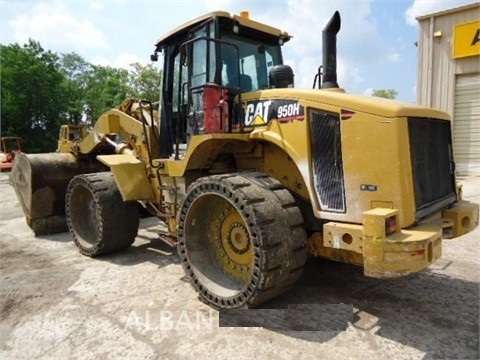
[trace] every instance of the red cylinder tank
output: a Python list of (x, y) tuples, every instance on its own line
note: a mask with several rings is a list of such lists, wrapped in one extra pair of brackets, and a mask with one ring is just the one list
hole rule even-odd
[(206, 84), (203, 89), (203, 105), (204, 127), (204, 134), (215, 133), (221, 133), (228, 132), (228, 106), (227, 97), (228, 95), (227, 90), (216, 84), (212, 83), (210, 84)]

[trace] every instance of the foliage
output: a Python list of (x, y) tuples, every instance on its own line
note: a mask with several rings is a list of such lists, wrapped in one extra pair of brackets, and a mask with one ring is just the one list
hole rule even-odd
[(373, 90), (372, 96), (380, 97), (390, 99), (395, 99), (398, 94), (398, 93), (396, 90), (392, 89), (380, 89), (376, 90)]
[(64, 123), (93, 125), (100, 115), (109, 109), (121, 103), (128, 97), (158, 101), (160, 93), (161, 72), (150, 65), (132, 64), (132, 70), (90, 64), (76, 53), (58, 54), (44, 50), (38, 42), (31, 40), (22, 46), (16, 44), (0, 45), (1, 77), (1, 136), (19, 136), (23, 138), (24, 152), (43, 152), (55, 150), (60, 125)]
[(107, 110), (120, 104), (127, 96), (129, 92), (127, 83), (128, 77), (128, 71), (124, 69), (118, 69), (110, 67), (97, 66), (93, 66), (93, 69), (88, 78), (88, 86), (85, 95), (85, 120), (89, 125), (93, 125), (100, 115)]
[(13, 136), (17, 135), (23, 137), (25, 151), (35, 152), (42, 151), (52, 151), (55, 147), (59, 125), (62, 121), (62, 115), (66, 110), (65, 94), (62, 90), (64, 78), (59, 69), (59, 57), (55, 54), (42, 48), (38, 42), (31, 40), (22, 47), (16, 44), (5, 46), (1, 45), (0, 59), (1, 63), (0, 76), (2, 81), (1, 92), (1, 112), (2, 136)]
[(160, 89), (162, 77), (162, 73), (151, 64), (145, 65), (145, 66), (139, 63), (135, 63), (131, 65), (133, 68), (129, 75), (129, 84), (132, 92), (129, 96), (139, 99), (145, 99), (154, 102), (158, 102), (160, 97)]
[(65, 77), (63, 85), (63, 89), (66, 95), (68, 100), (66, 117), (67, 123), (78, 125), (84, 120), (86, 94), (89, 87), (89, 79), (93, 70), (92, 65), (88, 63), (76, 53), (71, 53), (67, 54), (63, 54), (61, 57), (60, 69)]

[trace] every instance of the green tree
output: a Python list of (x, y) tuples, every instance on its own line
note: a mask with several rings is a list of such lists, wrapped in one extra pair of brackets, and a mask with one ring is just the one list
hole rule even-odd
[(129, 78), (130, 96), (134, 98), (150, 100), (150, 101), (155, 102), (159, 101), (162, 76), (161, 70), (156, 69), (152, 64), (144, 65), (137, 63), (131, 64), (132, 68), (129, 73)]
[(61, 70), (66, 77), (62, 86), (65, 94), (67, 97), (67, 111), (66, 118), (69, 123), (77, 125), (81, 123), (85, 118), (86, 96), (93, 70), (93, 66), (84, 60), (82, 57), (75, 53), (61, 54)]
[(76, 53), (57, 54), (44, 50), (38, 42), (31, 40), (23, 46), (16, 44), (5, 46), (0, 44), (1, 78), (1, 136), (21, 136), (24, 140), (24, 148), (26, 152), (42, 152), (55, 150), (59, 126), (66, 123), (93, 125), (102, 113), (120, 104), (128, 97), (158, 101), (160, 93), (160, 85), (162, 73), (151, 65), (132, 64), (131, 71), (105, 66), (96, 66), (89, 63)]
[(398, 93), (396, 90), (392, 89), (380, 89), (376, 90), (373, 90), (372, 96), (385, 98), (390, 99), (395, 99), (398, 94)]
[(64, 81), (64, 76), (59, 70), (59, 56), (49, 51), (45, 51), (37, 41), (31, 40), (22, 47), (17, 44), (0, 45), (1, 108), (1, 130), (2, 136), (15, 135), (23, 137), (24, 151), (31, 152), (40, 152), (51, 151), (55, 149), (59, 125), (66, 119), (62, 118), (66, 112), (65, 95), (62, 90), (62, 85)]
[(88, 124), (94, 124), (101, 114), (110, 109), (122, 103), (129, 93), (128, 80), (128, 71), (124, 69), (119, 69), (106, 66), (92, 66), (93, 70), (89, 73), (87, 83), (88, 83), (85, 95), (85, 110), (86, 120)]

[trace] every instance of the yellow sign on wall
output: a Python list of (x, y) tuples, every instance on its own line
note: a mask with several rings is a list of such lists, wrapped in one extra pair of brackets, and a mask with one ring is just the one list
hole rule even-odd
[(480, 20), (470, 22), (456, 25), (454, 28), (453, 55), (454, 58), (459, 58), (471, 56), (478, 55), (480, 54)]

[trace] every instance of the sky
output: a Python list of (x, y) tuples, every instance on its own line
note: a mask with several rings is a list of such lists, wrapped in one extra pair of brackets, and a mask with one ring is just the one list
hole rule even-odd
[[(77, 53), (90, 63), (106, 66), (129, 68), (132, 63), (148, 64), (157, 39), (175, 27), (196, 17), (215, 10), (221, 10), (236, 14), (244, 10), (249, 11), (251, 19), (262, 22), (288, 32), (293, 38), (283, 46), (284, 62), (293, 68), (295, 75), (295, 88), (312, 88), (315, 72), (322, 61), (322, 30), (336, 9), (341, 13), (342, 25), (337, 39), (338, 63), (338, 84), (348, 92), (368, 95), (375, 89), (393, 89), (398, 92), (397, 99), (408, 102), (416, 102), (417, 56), (418, 23), (416, 17), (476, 2), (472, 0), (271, 0), (135, 0), (49, 0), (45, 1), (25, 0), (0, 0), (0, 44), (5, 45), (16, 43), (22, 45), (28, 42), (29, 38), (40, 42), (43, 48), (58, 53)], [(161, 60), (155, 66), (161, 67)]]

